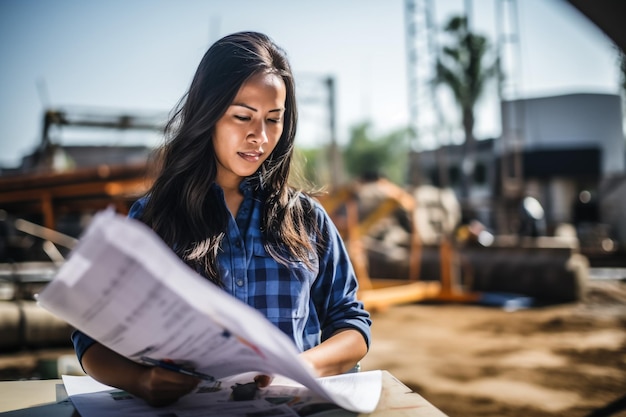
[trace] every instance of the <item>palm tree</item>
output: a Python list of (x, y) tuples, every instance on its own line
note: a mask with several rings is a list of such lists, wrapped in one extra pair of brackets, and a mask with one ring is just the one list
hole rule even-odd
[(469, 195), (474, 168), (474, 150), (475, 146), (474, 127), (475, 120), (474, 113), (475, 106), (485, 89), (487, 81), (497, 73), (497, 65), (495, 61), (487, 66), (484, 62), (486, 55), (489, 50), (489, 44), (486, 37), (471, 32), (468, 27), (466, 16), (457, 16), (450, 19), (443, 30), (452, 37), (452, 41), (449, 45), (442, 48), (441, 57), (437, 59), (436, 72), (434, 82), (445, 85), (449, 88), (461, 110), (462, 122), (465, 138), (463, 148), (462, 183), (461, 195), (466, 199)]
[(622, 51), (621, 49), (617, 48), (618, 52), (618, 56), (620, 73), (620, 85), (619, 83), (620, 94), (622, 97), (622, 118), (626, 120), (626, 52)]

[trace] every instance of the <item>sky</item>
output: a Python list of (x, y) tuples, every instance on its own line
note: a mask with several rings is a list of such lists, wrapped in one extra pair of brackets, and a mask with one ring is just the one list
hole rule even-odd
[[(336, 84), (336, 137), (340, 144), (347, 141), (352, 126), (370, 120), (373, 134), (384, 134), (407, 126), (409, 118), (404, 0), (321, 0), (311, 1), (277, 0), (266, 2), (251, 0), (112, 0), (93, 2), (78, 0), (0, 0), (0, 166), (15, 166), (40, 143), (43, 113), (46, 108), (77, 109), (82, 111), (141, 114), (167, 114), (184, 94), (201, 58), (212, 42), (227, 34), (243, 30), (253, 30), (266, 33), (288, 53), (296, 79), (300, 114), (300, 124), (296, 143), (304, 147), (323, 145), (330, 141), (325, 92), (320, 81), (332, 76)], [(577, 92), (618, 93), (618, 76), (616, 52), (609, 39), (582, 15), (562, 0), (517, 0), (519, 28), (519, 58), (515, 64), (518, 97), (536, 97)], [(435, 0), (433, 13), (436, 26), (440, 28), (452, 15), (462, 14), (469, 4), (471, 28), (495, 41), (496, 26), (495, 0)], [(477, 112), (476, 137), (493, 137), (499, 134), (499, 115), (495, 85), (490, 87)], [(455, 127), (458, 123), (458, 114), (453, 106), (445, 105), (445, 91), (443, 97), (446, 122)], [(71, 140), (70, 134), (56, 137), (61, 142)], [(446, 39), (439, 33), (435, 38), (442, 44)]]

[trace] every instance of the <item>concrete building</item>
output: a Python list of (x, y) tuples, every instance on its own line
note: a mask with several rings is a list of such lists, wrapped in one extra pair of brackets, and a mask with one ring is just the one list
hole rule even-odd
[[(503, 103), (502, 110), (503, 127), (501, 137), (497, 139), (478, 140), (475, 154), (474, 180), (469, 199), (463, 203), (470, 213), (498, 232), (511, 232), (501, 223), (498, 211), (506, 206), (504, 200), (520, 202), (523, 197), (532, 196), (540, 202), (544, 209), (548, 233), (552, 233), (561, 224), (570, 223), (575, 225), (581, 238), (598, 240), (599, 245), (608, 244), (605, 238), (609, 237), (623, 248), (626, 247), (626, 176), (626, 153), (620, 96), (608, 94), (577, 93), (557, 96), (522, 99)], [(460, 145), (453, 145), (441, 149), (419, 153), (419, 164), (424, 181), (439, 185), (441, 169), (439, 161), (446, 161), (448, 184), (458, 193), (460, 185), (462, 150)], [(518, 186), (516, 191), (507, 195), (503, 173), (515, 178)], [(511, 169), (517, 163), (520, 169)]]

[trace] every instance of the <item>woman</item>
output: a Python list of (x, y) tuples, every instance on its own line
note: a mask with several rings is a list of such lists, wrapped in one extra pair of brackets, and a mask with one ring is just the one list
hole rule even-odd
[[(243, 32), (227, 36), (216, 42), (203, 57), (189, 89), (167, 127), (170, 138), (161, 151), (161, 170), (148, 195), (134, 204), (129, 215), (147, 223), (189, 265), (224, 290), (262, 312), (268, 319), (293, 339), (303, 358), (320, 377), (351, 371), (369, 348), (371, 322), (368, 314), (356, 299), (357, 283), (343, 243), (326, 213), (314, 200), (288, 185), (287, 181), (294, 149), (297, 115), (293, 76), (284, 52), (262, 33)], [(199, 382), (196, 378), (133, 362), (109, 350), (82, 333), (76, 331), (73, 338), (78, 356), (86, 372), (103, 383), (121, 388), (155, 405), (169, 404), (192, 390)]]

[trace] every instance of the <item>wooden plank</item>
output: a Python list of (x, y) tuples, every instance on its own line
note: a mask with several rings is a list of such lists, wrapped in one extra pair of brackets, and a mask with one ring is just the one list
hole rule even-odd
[(363, 303), (366, 310), (371, 311), (383, 311), (392, 305), (405, 304), (430, 299), (436, 298), (441, 291), (441, 284), (437, 281), (425, 281), (415, 282), (400, 284), (392, 281), (388, 283), (388, 287), (380, 282), (388, 280), (372, 280), (376, 283), (376, 287), (372, 289), (359, 291), (359, 298)]

